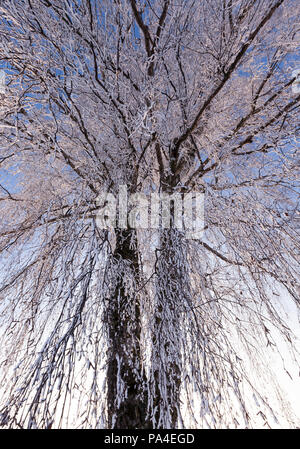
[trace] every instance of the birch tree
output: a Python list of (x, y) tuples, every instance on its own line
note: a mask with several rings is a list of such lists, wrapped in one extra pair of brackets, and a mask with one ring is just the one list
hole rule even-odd
[[(252, 380), (251, 371), (259, 370), (270, 380), (273, 375), (267, 361), (267, 351), (280, 354), (283, 372), (286, 368), (286, 351), (297, 364), (296, 337), (278, 310), (279, 296), (299, 307), (299, 92), (295, 89), (299, 44), (299, 5), (294, 0), (151, 0), (74, 0), (3, 0), (0, 9), (0, 61), (6, 73), (6, 87), (1, 104), (0, 207), (1, 294), (2, 376), (1, 425), (7, 427), (47, 428), (56, 427), (109, 428), (244, 427), (269, 426), (282, 412), (291, 427), (299, 425), (280, 390), (273, 384), (279, 401), (272, 402)], [(188, 238), (185, 229), (175, 228), (173, 206), (169, 228), (137, 229), (124, 218), (120, 226), (120, 204), (117, 225), (101, 229), (96, 219), (106, 203), (98, 198), (104, 191), (118, 198), (119, 186), (127, 185), (128, 193), (178, 195), (200, 191), (205, 197), (205, 233), (202, 239)], [(13, 175), (14, 185), (7, 185)]]

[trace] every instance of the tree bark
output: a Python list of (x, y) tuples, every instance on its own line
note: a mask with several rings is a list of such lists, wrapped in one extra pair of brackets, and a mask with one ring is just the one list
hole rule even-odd
[(186, 254), (184, 249), (182, 233), (175, 229), (166, 229), (161, 231), (161, 243), (160, 254), (157, 261), (156, 296), (153, 336), (152, 367), (154, 386), (152, 390), (154, 394), (155, 428), (176, 428), (178, 423), (180, 404), (180, 395), (182, 364), (182, 353), (181, 322), (182, 310), (185, 306), (190, 289), (186, 262)]
[(137, 292), (139, 284), (139, 263), (136, 230), (130, 229), (126, 230), (116, 230), (116, 244), (111, 268), (114, 272), (114, 284), (107, 311), (107, 321), (109, 341), (107, 382), (108, 422), (108, 428), (121, 429), (140, 429), (150, 427), (147, 418), (147, 397), (146, 378), (143, 366), (141, 347), (141, 314), (140, 293)]

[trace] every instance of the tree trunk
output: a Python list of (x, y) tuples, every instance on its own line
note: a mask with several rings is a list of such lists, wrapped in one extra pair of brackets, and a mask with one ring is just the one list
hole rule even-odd
[(107, 399), (108, 403), (108, 427), (116, 429), (135, 429), (148, 428), (147, 415), (147, 396), (146, 379), (143, 367), (141, 350), (140, 293), (138, 293), (139, 279), (139, 268), (136, 231), (128, 228), (128, 230), (116, 230), (116, 244), (111, 267), (114, 280), (112, 293), (109, 302), (107, 313), (107, 322), (109, 339), (107, 385), (108, 393)]
[(186, 304), (190, 289), (187, 268), (186, 254), (183, 243), (183, 234), (175, 229), (166, 229), (161, 231), (161, 246), (157, 263), (156, 301), (154, 318), (152, 364), (152, 371), (154, 387), (151, 389), (154, 395), (153, 404), (155, 412), (155, 428), (177, 428), (180, 406), (180, 394), (182, 363), (182, 353), (181, 322), (182, 310)]

